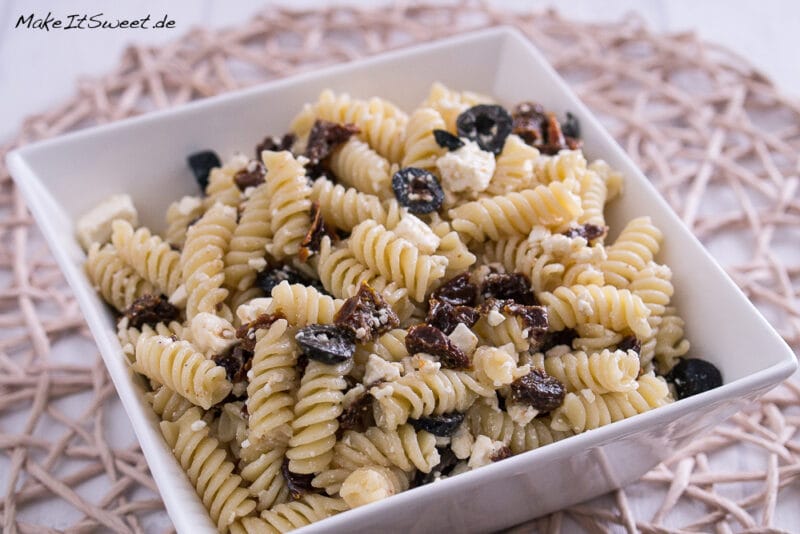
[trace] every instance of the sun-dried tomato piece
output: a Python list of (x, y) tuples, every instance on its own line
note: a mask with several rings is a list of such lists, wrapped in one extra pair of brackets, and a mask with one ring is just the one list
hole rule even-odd
[(627, 336), (622, 339), (617, 346), (617, 350), (627, 351), (631, 350), (640, 355), (641, 349), (641, 341), (637, 338), (631, 334), (631, 336)]
[(546, 119), (544, 108), (539, 104), (528, 102), (524, 102), (517, 105), (512, 113), (513, 123), (512, 133), (516, 134), (528, 144), (533, 145), (542, 144), (544, 137), (542, 129)]
[(253, 352), (245, 348), (241, 342), (233, 347), (230, 351), (224, 354), (218, 355), (213, 358), (216, 364), (225, 368), (227, 377), (231, 382), (236, 383), (244, 381), (248, 372), (252, 365)]
[(360, 287), (356, 295), (346, 300), (334, 317), (334, 324), (350, 329), (353, 333), (357, 342), (364, 343), (374, 340), (379, 336), (397, 327), (400, 323), (399, 318), (395, 312), (382, 296), (365, 282)]
[(365, 391), (347, 407), (343, 409), (342, 413), (339, 417), (339, 427), (342, 431), (347, 430), (352, 430), (358, 432), (364, 432), (370, 427), (375, 425), (373, 410), (372, 405), (374, 399), (369, 392)]
[(281, 472), (289, 490), (291, 499), (298, 500), (308, 493), (317, 493), (320, 491), (312, 486), (312, 482), (315, 476), (313, 473), (307, 474), (303, 474), (295, 473), (289, 470), (289, 459), (284, 457)]
[(447, 302), (431, 299), (429, 302), (430, 307), (427, 315), (425, 321), (428, 325), (435, 327), (448, 335), (453, 332), (459, 323), (465, 323), (467, 327), (471, 327), (477, 322), (480, 317), (480, 313), (474, 308), (467, 306), (453, 306)]
[(340, 363), (352, 358), (356, 348), (352, 331), (339, 325), (312, 324), (302, 328), (296, 334), (295, 338), (303, 353), (309, 358), (330, 365)]
[(353, 124), (341, 124), (325, 120), (317, 119), (313, 125), (309, 134), (305, 155), (310, 161), (310, 165), (315, 165), (321, 162), (329, 156), (337, 146), (346, 142), (354, 135), (360, 132), (359, 128)]
[(490, 459), (493, 462), (497, 462), (508, 458), (513, 456), (513, 452), (509, 447), (504, 445), (496, 450), (491, 456)]
[(252, 321), (244, 324), (237, 328), (236, 333), (236, 337), (242, 340), (240, 345), (243, 349), (253, 352), (256, 341), (256, 330), (269, 328), (274, 322), (285, 317), (282, 313), (278, 312), (273, 314), (261, 314)]
[(470, 281), (470, 274), (465, 272), (450, 279), (433, 292), (432, 298), (457, 306), (461, 305), (468, 306), (474, 306), (478, 295), (478, 287)]
[(457, 346), (452, 342), (446, 334), (437, 328), (424, 324), (414, 326), (409, 329), (405, 339), (405, 345), (409, 354), (425, 353), (438, 358), (443, 367), (453, 369), (467, 369), (471, 363), (468, 356)]
[(570, 238), (579, 237), (583, 237), (590, 243), (595, 240), (606, 235), (609, 227), (596, 225), (589, 223), (580, 226), (571, 228), (563, 232), (564, 235)]
[(250, 187), (256, 187), (265, 182), (266, 170), (264, 164), (257, 160), (252, 160), (248, 162), (247, 166), (236, 173), (232, 179), (240, 191), (244, 191)]
[(176, 307), (169, 303), (168, 299), (162, 295), (146, 294), (133, 301), (129, 308), (124, 311), (124, 315), (129, 319), (129, 326), (139, 329), (145, 324), (153, 326), (159, 323), (167, 323), (178, 318), (180, 312)]
[(536, 305), (538, 302), (532, 290), (529, 278), (521, 273), (489, 273), (485, 277), (481, 286), (481, 293), (484, 299), (511, 300), (519, 304), (526, 305)]
[(255, 156), (257, 160), (261, 160), (261, 155), (263, 151), (290, 151), (296, 139), (295, 133), (287, 133), (281, 137), (275, 136), (266, 136), (255, 148)]
[(529, 373), (511, 383), (511, 396), (512, 400), (531, 406), (540, 412), (548, 412), (560, 406), (562, 403), (566, 394), (566, 390), (563, 384), (557, 379), (549, 375), (544, 371), (540, 369), (534, 369)]
[(436, 436), (445, 437), (449, 437), (453, 435), (464, 420), (466, 414), (458, 412), (446, 413), (448, 414), (434, 415), (417, 419), (410, 418), (408, 421), (417, 431), (426, 431)]
[(312, 222), (310, 227), (300, 246), (300, 250), (298, 256), (301, 261), (304, 262), (315, 253), (319, 252), (321, 245), (322, 238), (327, 235), (334, 241), (338, 239), (338, 237), (327, 224), (322, 215), (318, 202), (313, 202), (311, 209), (311, 216)]
[(529, 330), (528, 338), (531, 342), (540, 343), (544, 338), (547, 333), (549, 322), (546, 308), (538, 305), (530, 306), (519, 304), (515, 302), (505, 302), (501, 308), (501, 311), (511, 316), (519, 317), (522, 320), (523, 326)]
[(559, 345), (566, 345), (571, 347), (574, 339), (578, 337), (578, 333), (573, 329), (567, 329), (554, 332), (549, 332), (544, 336), (538, 349), (541, 352), (545, 352)]

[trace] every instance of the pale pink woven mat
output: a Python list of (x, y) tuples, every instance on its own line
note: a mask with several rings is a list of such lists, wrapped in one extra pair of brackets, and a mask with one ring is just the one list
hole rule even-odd
[[(603, 121), (732, 276), (797, 351), (800, 347), (800, 195), (797, 190), (800, 146), (800, 109), (740, 58), (688, 35), (653, 35), (635, 18), (607, 26), (568, 22), (551, 13), (527, 15), (497, 13), (482, 5), (470, 3), (447, 7), (426, 6), (375, 11), (336, 9), (297, 14), (271, 8), (241, 27), (214, 32), (198, 30), (167, 46), (131, 48), (116, 71), (101, 79), (84, 82), (70, 102), (26, 121), (12, 146), (72, 130), (178, 104), (265, 80), (468, 29), (496, 24), (513, 24), (528, 34)], [(166, 524), (160, 499), (135, 442), (117, 443), (127, 422), (120, 415), (116, 396), (74, 301), (4, 167), (0, 171), (0, 523), (6, 532), (91, 531), (139, 532)], [(775, 513), (780, 505), (800, 502), (800, 385), (789, 382), (625, 489), (517, 528), (521, 531), (559, 532), (577, 524), (589, 531), (672, 532), (684, 531), (773, 532), (797, 530)]]

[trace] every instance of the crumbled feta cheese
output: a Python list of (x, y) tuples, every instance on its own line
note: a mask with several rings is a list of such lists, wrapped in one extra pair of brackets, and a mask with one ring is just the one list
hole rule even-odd
[(241, 442), (241, 447), (242, 449), (246, 449), (250, 447), (251, 445), (250, 441), (247, 439), (246, 439)]
[(472, 355), (478, 344), (478, 338), (469, 328), (465, 323), (459, 323), (450, 335), (448, 336), (452, 342), (468, 356)]
[(253, 194), (257, 189), (255, 186), (247, 186), (243, 192), (243, 197), (246, 199), (250, 199)]
[(235, 328), (225, 319), (211, 313), (203, 312), (198, 314), (192, 319), (190, 327), (194, 343), (201, 351), (216, 354), (220, 354), (236, 343)]
[(199, 197), (193, 196), (184, 196), (178, 201), (177, 206), (177, 210), (180, 215), (187, 216), (191, 215), (201, 208), (202, 208), (202, 201)]
[(532, 407), (532, 406), (520, 403), (508, 403), (506, 409), (512, 421), (519, 426), (524, 426), (528, 424), (538, 415), (539, 411)]
[(589, 319), (594, 315), (593, 300), (591, 295), (588, 290), (584, 289), (576, 295), (577, 297), (576, 304), (577, 302), (577, 311), (582, 314), (585, 319)]
[(76, 226), (77, 237), (84, 250), (88, 250), (94, 242), (102, 244), (110, 239), (112, 232), (112, 221), (120, 219), (128, 222), (135, 228), (138, 224), (138, 214), (130, 196), (126, 194), (119, 194), (110, 196), (78, 219)]
[(468, 191), (478, 192), (483, 191), (488, 187), (494, 173), (496, 164), (494, 155), (490, 152), (482, 151), (474, 141), (466, 141), (462, 147), (454, 151), (449, 152), (439, 158), (436, 164), (441, 176), (443, 185), (445, 188), (455, 192)]
[(303, 156), (298, 156), (296, 159), (298, 163), (299, 163), (304, 166), (307, 165), (310, 161), (307, 157)]
[(406, 239), (415, 245), (422, 254), (433, 254), (439, 246), (441, 240), (433, 231), (430, 226), (412, 214), (408, 213), (402, 216), (399, 223), (393, 228), (393, 232), (400, 237)]
[(495, 327), (503, 323), (506, 319), (506, 317), (498, 311), (494, 309), (491, 309), (487, 316), (487, 321), (490, 326)]
[(250, 258), (248, 261), (248, 266), (252, 269), (259, 272), (264, 269), (267, 265), (266, 259), (262, 257), (257, 258)]
[(365, 372), (363, 380), (364, 384), (369, 385), (381, 381), (391, 381), (400, 378), (403, 368), (402, 364), (394, 362), (389, 362), (375, 354), (370, 354), (365, 367)]
[(468, 463), (468, 465), (472, 470), (492, 463), (492, 457), (501, 449), (506, 446), (502, 442), (493, 440), (487, 436), (483, 435), (478, 435), (475, 440)]
[(189, 428), (194, 432), (198, 432), (205, 428), (208, 424), (204, 421), (202, 420), (193, 421)]
[(451, 438), (450, 448), (456, 457), (461, 460), (469, 458), (474, 443), (474, 439), (466, 424), (461, 424)]
[(236, 310), (236, 314), (241, 323), (246, 323), (254, 321), (258, 316), (267, 313), (272, 303), (272, 298), (268, 297), (261, 297), (252, 299), (238, 306)]
[(411, 357), (412, 364), (415, 369), (421, 372), (430, 374), (435, 373), (441, 368), (441, 363), (436, 360), (433, 356), (423, 353), (418, 353)]

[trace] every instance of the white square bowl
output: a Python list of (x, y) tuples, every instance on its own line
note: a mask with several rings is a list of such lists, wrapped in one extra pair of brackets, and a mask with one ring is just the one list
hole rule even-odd
[(569, 110), (580, 119), (588, 158), (603, 158), (627, 177), (623, 196), (609, 207), (608, 221), (617, 231), (630, 218), (648, 214), (665, 233), (665, 242), (660, 258), (674, 271), (675, 303), (686, 322), (693, 355), (712, 361), (723, 373), (725, 386), (435, 484), (430, 484), (314, 524), (302, 532), (432, 531), (440, 528), (458, 532), (480, 532), (509, 526), (593, 497), (633, 481), (671, 453), (788, 377), (798, 367), (794, 354), (675, 215), (643, 175), (540, 54), (520, 33), (509, 28), (495, 28), (423, 45), (301, 75), (23, 147), (7, 156), (8, 164), (84, 312), (178, 533), (214, 532), (205, 509), (160, 434), (157, 419), (144, 399), (143, 382), (131, 373), (116, 337), (114, 318), (85, 277), (82, 267), (85, 257), (74, 236), (74, 222), (84, 212), (112, 193), (129, 192), (138, 206), (141, 222), (158, 231), (170, 201), (198, 190), (185, 162), (187, 154), (210, 147), (226, 157), (238, 150), (248, 152), (267, 133), (281, 134), (304, 103), (314, 101), (322, 89), (329, 88), (362, 97), (380, 95), (409, 110), (423, 100), (431, 83), (438, 80), (451, 87), (490, 94), (506, 105), (532, 99), (561, 114)]

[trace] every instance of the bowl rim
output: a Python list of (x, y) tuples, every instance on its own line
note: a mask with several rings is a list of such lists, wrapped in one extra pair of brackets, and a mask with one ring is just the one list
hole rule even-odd
[[(261, 93), (298, 85), (357, 68), (362, 68), (483, 39), (512, 39), (526, 48), (544, 67), (580, 113), (582, 120), (589, 120), (611, 141), (610, 145), (637, 175), (628, 179), (641, 180), (652, 189), (654, 201), (668, 204), (620, 146), (532, 43), (516, 28), (509, 26), (495, 26), (400, 48), (355, 60), (310, 70), (176, 106), (80, 130), (26, 145), (9, 152), (6, 157), (7, 166), (24, 197), (66, 279), (75, 292), (75, 296), (91, 330), (116, 389), (130, 390), (133, 395), (119, 395), (170, 517), (180, 516), (183, 503), (172, 489), (174, 478), (156, 448), (161, 445), (143, 437), (151, 429), (169, 451), (157, 425), (153, 429), (145, 410), (149, 408), (139, 395), (129, 368), (120, 358), (117, 349), (113, 356), (109, 353), (116, 339), (111, 340), (101, 311), (84, 291), (76, 289), (76, 277), (84, 274), (72, 268), (72, 260), (54, 237), (53, 222), (45, 213), (46, 207), (36, 199), (37, 193), (46, 189), (28, 162), (29, 158), (65, 143), (80, 142), (137, 126), (146, 126)], [(544, 461), (585, 451), (646, 428), (653, 428), (711, 404), (740, 398), (749, 393), (775, 385), (798, 369), (797, 358), (789, 347), (705, 248), (701, 246), (702, 255), (749, 305), (760, 326), (782, 341), (786, 350), (780, 361), (755, 373), (724, 384), (718, 388), (560, 441), (552, 444), (516, 455), (501, 462), (397, 494), (391, 498), (348, 511), (300, 529), (303, 533), (318, 528), (335, 528), (404, 503), (446, 492), (460, 484), (474, 484), (518, 471), (533, 460)], [(669, 213), (696, 240), (670, 207)], [(170, 451), (169, 459), (177, 463)]]

